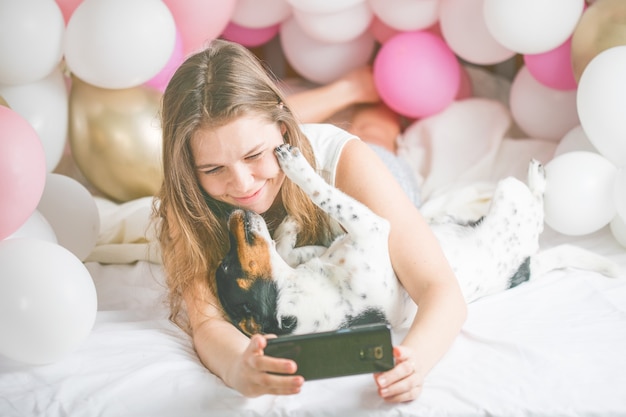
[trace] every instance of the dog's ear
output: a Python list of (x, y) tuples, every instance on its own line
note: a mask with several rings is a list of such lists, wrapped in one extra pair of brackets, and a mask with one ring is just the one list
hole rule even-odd
[(236, 301), (239, 296), (239, 285), (236, 281), (240, 279), (244, 275), (235, 250), (231, 246), (231, 249), (223, 259), (216, 270), (214, 275), (217, 294), (223, 309), (229, 315), (231, 319), (236, 319), (233, 315), (234, 312), (231, 307)]
[(245, 291), (249, 291), (253, 284), (254, 284), (255, 280), (245, 277), (241, 278), (236, 278), (235, 281), (236, 285), (242, 290)]

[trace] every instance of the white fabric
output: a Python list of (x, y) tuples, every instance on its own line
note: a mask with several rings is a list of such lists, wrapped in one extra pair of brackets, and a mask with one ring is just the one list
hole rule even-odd
[[(473, 98), (454, 103), (442, 112), (432, 117), (421, 120), (408, 127), (398, 141), (398, 154), (412, 166), (421, 188), (422, 199), (427, 203), (438, 198), (446, 200), (457, 199), (462, 195), (476, 194), (477, 201), (468, 200), (463, 202), (469, 209), (473, 203), (480, 203), (488, 197), (498, 179), (511, 175), (525, 181), (529, 162), (533, 158), (546, 163), (552, 158), (556, 146), (555, 142), (532, 139), (510, 138), (506, 136), (511, 127), (512, 119), (507, 108), (495, 99)], [(430, 216), (430, 206), (421, 208), (426, 216)]]
[[(91, 334), (77, 350), (53, 365), (31, 367), (0, 356), (0, 416), (99, 416), (103, 417), (134, 416), (382, 416), (626, 416), (626, 273), (615, 279), (579, 270), (557, 271), (503, 293), (482, 299), (469, 306), (469, 317), (451, 349), (429, 375), (421, 397), (415, 402), (397, 405), (386, 404), (378, 398), (371, 375), (365, 375), (307, 382), (299, 395), (247, 399), (227, 387), (200, 363), (187, 336), (167, 320), (166, 291), (148, 216), (152, 199), (143, 199), (119, 205), (98, 198), (103, 227), (97, 246), (86, 264), (96, 284), (98, 299), (97, 319)], [(425, 203), (421, 209), (427, 217), (445, 212), (471, 218), (484, 212), (496, 179), (509, 174), (524, 178), (529, 157), (549, 161), (555, 144), (528, 139), (510, 139), (510, 116), (500, 100), (480, 98), (461, 101), (437, 116), (415, 123), (401, 139), (400, 150), (422, 182)], [(587, 236), (574, 238), (561, 235), (548, 228), (542, 237), (542, 247), (570, 242), (610, 257), (626, 270), (626, 250), (615, 241), (608, 228)], [(397, 342), (403, 335), (393, 334)]]
[(104, 198), (96, 197), (96, 203), (100, 214), (101, 226), (99, 236), (94, 249), (91, 254), (87, 257), (86, 262), (94, 261), (105, 263), (130, 263), (141, 260), (160, 263), (160, 252), (155, 232), (155, 226), (151, 218), (153, 197), (146, 197), (120, 204), (115, 203)]
[[(512, 290), (470, 304), (468, 319), (452, 348), (429, 375), (420, 400), (408, 404), (388, 405), (378, 398), (371, 374), (307, 382), (299, 395), (285, 397), (269, 395), (249, 400), (228, 388), (200, 363), (187, 336), (167, 320), (161, 265), (140, 261), (133, 264), (87, 264), (97, 288), (99, 308), (95, 325), (90, 335), (76, 351), (53, 365), (31, 367), (0, 357), (0, 416), (92, 417), (147, 416), (151, 417), (194, 416), (395, 416), (626, 416), (626, 277), (611, 279), (584, 271), (570, 270), (551, 273), (543, 279), (523, 284)], [(574, 240), (548, 231), (542, 242), (544, 246), (570, 241), (608, 256), (626, 268), (626, 251), (612, 239), (608, 229)]]

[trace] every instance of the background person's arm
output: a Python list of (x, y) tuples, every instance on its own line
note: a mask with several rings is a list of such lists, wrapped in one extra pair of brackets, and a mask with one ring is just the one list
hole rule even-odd
[(301, 123), (320, 123), (329, 119), (337, 113), (355, 104), (376, 103), (381, 101), (374, 85), (372, 72), (370, 67), (361, 67), (350, 72), (332, 83), (292, 94), (287, 97), (287, 104)]

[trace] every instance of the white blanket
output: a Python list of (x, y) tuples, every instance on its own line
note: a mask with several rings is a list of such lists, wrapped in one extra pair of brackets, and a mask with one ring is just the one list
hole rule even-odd
[[(452, 348), (429, 375), (421, 397), (415, 402), (398, 405), (385, 404), (377, 397), (371, 374), (307, 382), (300, 394), (293, 396), (265, 396), (249, 400), (229, 388), (200, 363), (187, 336), (167, 320), (162, 268), (158, 264), (141, 261), (131, 264), (86, 263), (97, 287), (99, 305), (96, 323), (89, 337), (74, 353), (51, 365), (31, 367), (0, 357), (0, 416), (93, 417), (145, 416), (149, 417), (194, 416), (375, 416), (379, 417), (416, 416), (624, 416), (626, 410), (626, 278), (612, 279), (582, 271), (560, 271), (500, 294), (482, 299), (469, 305), (469, 317)], [(626, 267), (626, 253), (612, 238), (607, 229), (573, 241), (578, 244), (608, 256)], [(572, 240), (548, 230), (542, 243), (546, 246)], [(395, 333), (396, 342), (403, 335)]]
[[(150, 219), (151, 197), (119, 205), (98, 198), (102, 228), (98, 244), (86, 263), (96, 285), (98, 297), (97, 319), (91, 334), (77, 350), (53, 365), (31, 367), (0, 357), (0, 416), (90, 416), (112, 417), (127, 416), (378, 416), (626, 416), (626, 277), (610, 279), (594, 273), (572, 270), (554, 272), (539, 280), (526, 283), (506, 292), (477, 301), (469, 306), (469, 319), (449, 352), (429, 375), (420, 400), (402, 405), (386, 405), (376, 394), (371, 374), (307, 382), (301, 394), (294, 396), (266, 396), (249, 400), (227, 387), (200, 363), (187, 336), (167, 320), (166, 289)], [(530, 156), (546, 162), (553, 154), (555, 143), (509, 138), (511, 119), (501, 101), (481, 98), (455, 103), (448, 111), (410, 126), (400, 143), (400, 154), (413, 164), (416, 176), (420, 177), (425, 202), (421, 209), (427, 217), (446, 212), (469, 218), (483, 214), (496, 180), (508, 174), (524, 178)], [(588, 236), (569, 238), (547, 229), (540, 242), (543, 248), (569, 241), (607, 256), (626, 268), (626, 251), (613, 238), (608, 228)], [(396, 342), (403, 335), (394, 333)]]

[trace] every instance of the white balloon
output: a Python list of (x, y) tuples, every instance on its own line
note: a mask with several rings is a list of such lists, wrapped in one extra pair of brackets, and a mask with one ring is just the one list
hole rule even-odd
[(96, 244), (100, 227), (100, 218), (98, 208), (92, 195), (81, 183), (71, 177), (54, 173), (49, 173), (46, 178), (46, 184), (40, 201), (37, 208), (50, 223), (57, 237), (59, 244), (69, 250), (82, 261), (90, 254)]
[(333, 43), (323, 42), (312, 38), (303, 31), (293, 16), (292, 17), (281, 24), (280, 39), (283, 51), (288, 61), (295, 71), (308, 80), (318, 84), (326, 84), (334, 81), (349, 71), (366, 65), (372, 56), (376, 43), (374, 38), (368, 31), (351, 42)]
[(488, 29), (495, 39), (508, 49), (523, 54), (536, 54), (549, 51), (563, 44), (572, 34), (584, 9), (585, 0), (485, 0), (483, 7), (484, 19)]
[(0, 27), (2, 31), (0, 38), (0, 84), (11, 85), (30, 83), (40, 80), (52, 72), (60, 64), (63, 54), (63, 38), (65, 31), (65, 22), (61, 11), (55, 0), (0, 0)]
[(57, 244), (58, 242), (56, 235), (52, 227), (45, 217), (36, 209), (31, 216), (26, 221), (17, 231), (10, 235), (4, 239), (27, 238), (35, 238), (51, 242)]
[(44, 240), (28, 238), (0, 240), (0, 335), (0, 353), (14, 360), (32, 364), (47, 364), (57, 361), (72, 352), (87, 338), (94, 324), (97, 310), (97, 297), (95, 287), (89, 272), (82, 262), (66, 249), (59, 245)]
[(84, 0), (74, 11), (67, 25), (65, 43), (65, 56), (68, 67), (77, 77), (90, 84), (103, 88), (118, 89), (134, 87), (144, 83), (159, 73), (168, 62), (175, 46), (176, 30), (174, 19), (170, 11), (162, 1), (146, 0)]
[(580, 123), (577, 110), (575, 90), (556, 90), (543, 85), (533, 77), (527, 67), (523, 66), (518, 71), (511, 85), (509, 100), (512, 115), (518, 126), (529, 136), (533, 138), (558, 141), (568, 132)]
[(554, 157), (570, 152), (577, 151), (585, 151), (598, 153), (596, 149), (587, 137), (580, 124), (569, 131), (559, 142), (555, 150)]
[(561, 233), (574, 236), (590, 234), (604, 227), (614, 218), (616, 211), (614, 203), (614, 185), (616, 177), (617, 169), (611, 162), (597, 153), (581, 151), (577, 151), (560, 155), (549, 162), (545, 165), (547, 185), (544, 197), (545, 221), (550, 227)]
[(503, 46), (491, 35), (486, 26), (483, 13), (483, 0), (441, 0), (439, 20), (442, 35), (449, 47), (461, 58), (468, 62), (480, 65), (489, 65), (502, 62), (514, 56), (515, 52)]
[(620, 215), (617, 215), (610, 223), (610, 229), (613, 235), (617, 242), (626, 248), (626, 223)]
[(254, 0), (237, 0), (234, 12), (231, 18), (232, 22), (238, 25), (249, 28), (258, 29), (270, 27), (280, 23), (287, 19), (292, 14), (292, 8), (286, 0), (266, 0), (262, 1)]
[(62, 158), (66, 142), (68, 129), (68, 95), (66, 83), (60, 65), (45, 78), (31, 83), (11, 86), (0, 85), (0, 94), (7, 102), (11, 108), (27, 120), (37, 133), (43, 145), (46, 161), (47, 172), (51, 172), (55, 169)]
[(373, 14), (367, 3), (359, 3), (343, 10), (331, 13), (311, 13), (294, 9), (293, 14), (300, 27), (311, 37), (320, 41), (332, 43), (350, 42), (357, 38), (367, 31), (372, 20)]
[(401, 31), (411, 31), (425, 29), (435, 24), (439, 17), (439, 0), (369, 0), (369, 3), (372, 8), (374, 13), (383, 23), (392, 28)]
[(626, 167), (622, 167), (617, 171), (614, 189), (614, 199), (617, 213), (624, 219), (626, 219)]
[(623, 112), (626, 107), (626, 84), (624, 80), (626, 72), (626, 46), (618, 46), (604, 50), (593, 58), (582, 73), (577, 90), (577, 107), (581, 124), (589, 139), (601, 154), (618, 166), (626, 166), (626, 119)]

